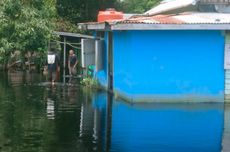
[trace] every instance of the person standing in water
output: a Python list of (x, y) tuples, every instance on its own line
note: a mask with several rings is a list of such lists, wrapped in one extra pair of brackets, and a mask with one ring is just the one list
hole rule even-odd
[(56, 53), (55, 49), (52, 48), (48, 53), (47, 57), (48, 67), (48, 75), (49, 81), (51, 81), (53, 85), (57, 80), (57, 73), (59, 73), (60, 69), (60, 62), (59, 58)]
[(69, 53), (68, 64), (69, 72), (70, 76), (72, 76), (76, 75), (76, 67), (78, 63), (77, 56), (75, 55), (73, 50), (70, 50)]

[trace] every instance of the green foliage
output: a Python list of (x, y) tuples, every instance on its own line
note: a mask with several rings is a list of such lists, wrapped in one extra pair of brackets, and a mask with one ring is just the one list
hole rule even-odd
[(27, 51), (37, 51), (42, 52), (46, 50), (48, 40), (51, 36), (52, 31), (53, 27), (54, 27), (50, 21), (50, 19), (54, 13), (52, 9), (50, 10), (49, 6), (45, 5), (46, 0), (2, 0), (2, 4), (0, 6), (0, 38), (1, 36), (0, 43), (0, 56), (6, 56), (10, 54), (13, 50), (19, 50), (23, 53)]
[(56, 4), (56, 0), (44, 0), (44, 6), (47, 10), (49, 12), (49, 16), (52, 18), (56, 18), (57, 16)]
[(76, 24), (80, 22), (85, 22), (96, 21), (97, 15), (100, 10), (104, 10), (107, 8), (114, 8), (120, 11), (127, 13), (142, 13), (146, 11), (151, 8), (159, 2), (159, 0), (92, 0), (0, 0), (0, 65), (3, 61), (5, 64), (12, 51), (18, 50), (21, 52), (22, 56), (28, 51), (36, 52), (42, 56), (46, 53), (47, 47), (47, 43), (49, 39), (53, 38), (52, 31), (59, 31), (81, 33), (83, 32), (78, 29)]
[(57, 0), (57, 12), (59, 16), (68, 20), (73, 23), (76, 23), (90, 21), (96, 21), (96, 18), (99, 10), (104, 10), (107, 8), (115, 7), (116, 3), (116, 0)]
[(160, 0), (109, 0), (64, 0), (66, 1), (61, 0), (57, 0), (56, 7), (57, 5), (57, 13), (59, 17), (64, 18), (74, 24), (81, 22), (85, 22), (96, 21), (97, 15), (99, 11), (100, 10), (104, 10), (107, 8), (114, 8), (120, 11), (122, 11), (126, 13), (143, 13), (148, 10), (152, 8), (154, 6), (159, 3)]
[(161, 1), (159, 0), (125, 0), (119, 3), (119, 9), (120, 9), (126, 13), (143, 13), (147, 11), (156, 5)]
[(85, 78), (81, 81), (81, 84), (89, 87), (98, 87), (99, 84), (98, 81), (93, 78), (89, 77)]
[(60, 18), (60, 17), (58, 18), (54, 21), (56, 26), (55, 27), (55, 31), (69, 32), (76, 33), (82, 33), (82, 31), (78, 29), (77, 25), (72, 23), (66, 19), (64, 18)]

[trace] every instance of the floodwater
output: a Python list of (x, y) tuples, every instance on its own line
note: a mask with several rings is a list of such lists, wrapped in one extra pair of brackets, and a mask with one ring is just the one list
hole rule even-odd
[(161, 103), (145, 104), (130, 104), (114, 99), (111, 95), (104, 92), (77, 86), (65, 86), (61, 85), (51, 86), (45, 83), (42, 77), (36, 74), (14, 73), (9, 74), (0, 74), (0, 152), (105, 152), (186, 152), (222, 152), (220, 151), (229, 152), (230, 130), (230, 106), (221, 103), (185, 104), (165, 104)]

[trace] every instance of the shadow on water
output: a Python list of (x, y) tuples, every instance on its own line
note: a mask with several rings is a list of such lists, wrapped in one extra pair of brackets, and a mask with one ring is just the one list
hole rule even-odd
[(229, 140), (230, 107), (222, 103), (184, 104), (133, 104), (131, 105), (114, 99), (110, 94), (82, 87), (57, 85), (53, 86), (40, 84), (45, 80), (38, 74), (12, 73), (10, 74), (1, 74), (0, 85), (0, 151), (9, 152), (99, 152), (103, 151), (120, 152), (187, 152), (221, 152), (222, 146), (224, 151), (230, 151), (228, 146)]

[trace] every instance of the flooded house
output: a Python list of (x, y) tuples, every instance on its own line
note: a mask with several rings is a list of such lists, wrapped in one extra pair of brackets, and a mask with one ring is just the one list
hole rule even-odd
[[(110, 20), (106, 19), (99, 22), (83, 23), (78, 25), (82, 29), (94, 31), (98, 40), (83, 40), (83, 54), (90, 54), (84, 51), (84, 47), (91, 51), (91, 59), (96, 66), (96, 71), (95, 76), (102, 86), (116, 93), (117, 96), (130, 101), (137, 102), (169, 100), (198, 101), (223, 101), (224, 95), (230, 93), (230, 33), (230, 13), (229, 0), (172, 0), (160, 2), (162, 3), (143, 14), (139, 15), (135, 15), (127, 18), (123, 17)], [(82, 60), (85, 65), (89, 64), (86, 57), (83, 55)]]

